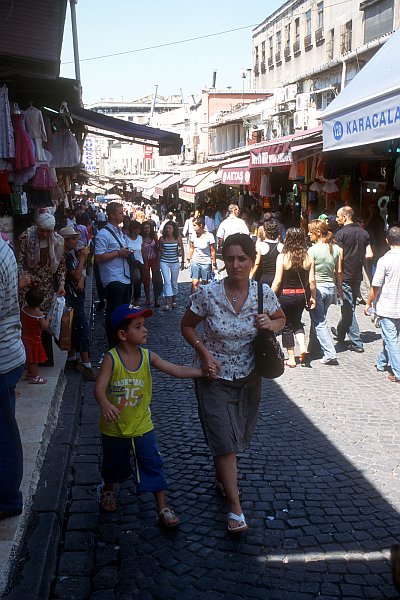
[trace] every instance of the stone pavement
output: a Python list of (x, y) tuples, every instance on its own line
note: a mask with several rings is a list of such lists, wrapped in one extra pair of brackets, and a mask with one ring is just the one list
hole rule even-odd
[[(243, 508), (249, 524), (248, 531), (233, 539), (226, 533), (226, 508), (214, 487), (211, 463), (198, 421), (192, 381), (174, 379), (154, 371), (152, 411), (170, 485), (169, 500), (183, 522), (177, 532), (166, 532), (157, 527), (154, 500), (150, 494), (136, 495), (133, 481), (120, 486), (118, 511), (111, 516), (98, 513), (99, 456), (98, 409), (93, 397), (93, 384), (85, 384), (80, 407), (78, 428), (69, 475), (69, 494), (66, 506), (56, 575), (49, 593), (40, 598), (73, 600), (234, 599), (290, 600), (387, 599), (397, 597), (390, 578), (389, 546), (400, 539), (400, 451), (399, 390), (373, 367), (380, 344), (379, 333), (358, 308), (366, 352), (361, 355), (346, 351), (339, 354), (340, 366), (330, 367), (313, 360), (311, 368), (287, 369), (281, 379), (264, 382), (259, 422), (251, 448), (239, 458), (240, 486)], [(180, 336), (179, 325), (189, 291), (188, 284), (180, 284), (179, 308), (169, 313), (158, 311), (148, 320), (150, 348), (173, 362), (190, 363), (192, 352)], [(92, 354), (100, 361), (105, 344), (101, 317), (96, 317)], [(9, 598), (30, 598), (26, 569), (22, 569)], [(339, 309), (331, 307), (330, 324), (336, 324)]]

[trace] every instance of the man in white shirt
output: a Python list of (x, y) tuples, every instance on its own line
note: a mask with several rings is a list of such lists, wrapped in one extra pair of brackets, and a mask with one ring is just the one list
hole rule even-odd
[(228, 208), (228, 217), (224, 220), (221, 223), (217, 230), (218, 246), (220, 248), (227, 237), (235, 233), (241, 233), (249, 235), (249, 230), (245, 222), (239, 217), (240, 211), (239, 207), (235, 204), (231, 204)]
[(365, 314), (369, 315), (372, 304), (376, 302), (376, 313), (380, 319), (380, 326), (383, 344), (383, 348), (378, 357), (376, 367), (378, 371), (385, 371), (390, 364), (392, 373), (388, 375), (389, 380), (396, 383), (400, 383), (400, 348), (398, 339), (400, 332), (400, 227), (393, 226), (389, 229), (387, 239), (390, 249), (385, 255), (378, 260), (369, 295), (365, 308)]

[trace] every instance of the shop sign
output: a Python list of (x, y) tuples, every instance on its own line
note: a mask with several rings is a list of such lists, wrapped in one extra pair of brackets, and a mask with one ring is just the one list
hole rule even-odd
[(256, 148), (250, 150), (250, 167), (263, 167), (285, 165), (292, 165), (292, 156), (289, 143), (279, 143), (273, 145)]
[(181, 188), (184, 192), (195, 195), (196, 191), (196, 187), (194, 186), (185, 186), (185, 185)]
[(151, 146), (144, 146), (144, 159), (152, 159), (153, 157), (153, 147)]
[(83, 149), (83, 163), (87, 172), (91, 173), (95, 173), (97, 168), (96, 162), (95, 145), (95, 141), (93, 137), (88, 136), (85, 141)]
[(223, 168), (221, 182), (227, 185), (249, 185), (250, 179), (250, 170), (245, 168)]
[(396, 138), (399, 136), (400, 120), (400, 106), (398, 96), (395, 98), (386, 98), (366, 106), (352, 107), (341, 114), (336, 114), (326, 118), (323, 122), (323, 134), (324, 150), (357, 146)]

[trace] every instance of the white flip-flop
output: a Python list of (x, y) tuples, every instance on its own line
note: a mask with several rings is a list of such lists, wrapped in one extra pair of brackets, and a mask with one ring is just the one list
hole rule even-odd
[[(243, 513), (239, 514), (241, 515), (236, 515), (236, 514), (232, 512), (228, 514), (228, 532), (231, 533), (237, 533), (246, 530), (248, 527)], [(231, 527), (229, 521), (230, 519), (242, 524), (235, 527)]]

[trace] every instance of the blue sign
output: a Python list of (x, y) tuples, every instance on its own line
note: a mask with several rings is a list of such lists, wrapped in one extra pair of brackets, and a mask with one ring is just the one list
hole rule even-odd
[(342, 123), (340, 121), (336, 121), (333, 125), (333, 135), (336, 141), (340, 141), (342, 139), (344, 131)]

